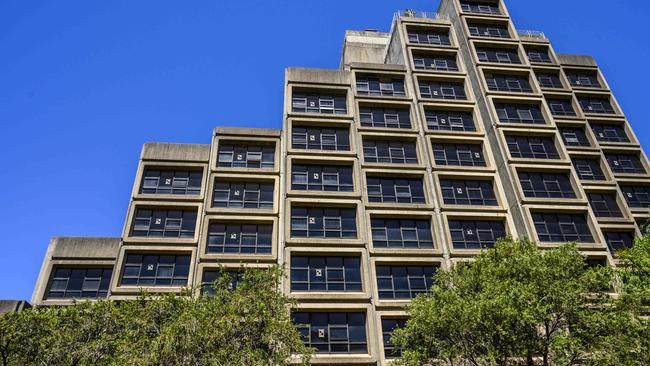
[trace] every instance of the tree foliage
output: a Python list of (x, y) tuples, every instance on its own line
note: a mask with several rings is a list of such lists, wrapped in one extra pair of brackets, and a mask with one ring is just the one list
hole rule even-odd
[[(392, 342), (403, 349), (403, 364), (410, 365), (619, 365), (640, 365), (644, 350), (640, 341), (643, 331), (643, 323), (634, 307), (625, 305), (611, 296), (615, 273), (608, 267), (589, 268), (575, 244), (567, 244), (556, 249), (540, 250), (533, 242), (508, 239), (499, 240), (494, 248), (482, 252), (474, 261), (461, 263), (448, 270), (439, 270), (434, 279), (434, 285), (428, 293), (415, 299), (409, 307), (409, 319), (405, 327), (395, 331)], [(646, 273), (639, 273), (638, 277), (648, 278)], [(629, 283), (637, 283), (630, 278)]]
[(2, 365), (71, 365), (173, 365), (288, 365), (293, 352), (304, 354), (303, 363), (308, 364), (310, 351), (304, 347), (299, 334), (290, 317), (289, 309), (292, 302), (278, 290), (283, 271), (276, 267), (269, 270), (253, 269), (245, 271), (242, 281), (233, 289), (229, 278), (225, 275), (213, 284), (214, 292), (211, 296), (191, 296), (192, 292), (156, 296), (143, 294), (138, 300), (118, 302), (113, 301), (81, 302), (65, 307), (45, 307), (0, 316), (0, 356)]

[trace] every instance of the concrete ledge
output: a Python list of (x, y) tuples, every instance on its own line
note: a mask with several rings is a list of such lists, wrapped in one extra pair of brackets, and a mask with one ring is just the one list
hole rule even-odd
[(282, 129), (258, 128), (232, 127), (227, 127), (219, 126), (214, 129), (213, 134), (217, 136), (249, 136), (266, 137), (279, 138), (281, 135)]
[(350, 71), (328, 69), (304, 68), (290, 67), (285, 70), (285, 78), (288, 83), (304, 83), (327, 84), (343, 85), (350, 86)]
[(117, 237), (53, 237), (50, 242), (48, 252), (49, 259), (73, 258), (92, 259), (108, 259), (115, 260), (118, 254), (121, 238)]
[(168, 143), (150, 142), (144, 144), (142, 149), (141, 156), (142, 160), (182, 161), (208, 162), (210, 154), (210, 145), (206, 144), (188, 144)]
[(0, 315), (11, 312), (18, 312), (27, 309), (31, 308), (31, 305), (27, 301), (23, 300), (0, 300)]
[(592, 56), (586, 55), (561, 54), (560, 54), (556, 54), (561, 65), (572, 66), (579, 66), (596, 67), (598, 66), (595, 60)]
[(404, 65), (390, 64), (377, 63), (359, 62), (353, 62), (349, 64), (351, 69), (377, 70), (380, 71), (406, 71), (406, 67)]

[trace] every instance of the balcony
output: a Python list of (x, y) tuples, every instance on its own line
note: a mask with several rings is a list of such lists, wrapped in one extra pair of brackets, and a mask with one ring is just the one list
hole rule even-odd
[(518, 29), (517, 32), (518, 36), (523, 39), (526, 40), (526, 39), (534, 41), (548, 42), (548, 39), (543, 32), (534, 30), (522, 30)]
[(411, 9), (404, 10), (399, 10), (394, 13), (393, 22), (403, 17), (410, 18), (415, 18), (435, 20), (449, 20), (448, 15), (442, 14), (435, 12), (430, 12), (418, 11)]

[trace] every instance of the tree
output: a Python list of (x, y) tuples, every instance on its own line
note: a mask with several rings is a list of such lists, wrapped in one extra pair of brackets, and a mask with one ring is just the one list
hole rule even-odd
[(618, 306), (606, 291), (613, 282), (612, 269), (605, 267), (590, 268), (574, 244), (567, 244), (555, 249), (539, 250), (535, 243), (507, 238), (497, 242), (495, 248), (483, 251), (474, 261), (459, 263), (449, 270), (441, 270), (434, 276), (434, 284), (428, 293), (417, 297), (408, 308), (409, 320), (404, 328), (396, 330), (392, 339), (394, 344), (403, 349), (402, 363), (406, 365), (436, 364), (441, 365), (618, 365), (633, 364), (634, 360), (620, 359), (629, 350), (633, 356), (638, 348), (628, 342), (637, 335), (628, 327), (638, 319), (632, 310)]
[(0, 316), (0, 356), (3, 366), (16, 365), (143, 365), (172, 365), (288, 365), (293, 353), (303, 354), (303, 364), (308, 364), (311, 350), (304, 346), (288, 311), (292, 301), (278, 290), (283, 271), (280, 267), (246, 270), (239, 285), (233, 289), (226, 273), (213, 284), (214, 290), (210, 296), (191, 296), (195, 292), (190, 289), (180, 294), (155, 295), (143, 294), (136, 300), (120, 302), (108, 301), (80, 302), (64, 307), (44, 307)]

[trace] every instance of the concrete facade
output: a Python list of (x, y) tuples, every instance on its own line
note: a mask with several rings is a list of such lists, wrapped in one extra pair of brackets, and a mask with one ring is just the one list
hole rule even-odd
[(154, 292), (176, 292), (186, 285), (200, 287), (214, 272), (284, 264), (288, 274), (282, 289), (300, 302), (295, 312), (305, 319), (331, 319), (305, 330), (310, 343), (323, 349), (312, 360), (318, 364), (390, 364), (392, 357), (384, 342), (392, 326), (405, 317), (404, 306), (426, 285), (428, 273), (471, 258), (501, 235), (533, 239), (542, 247), (552, 247), (575, 238), (587, 256), (602, 263), (616, 264), (615, 248), (629, 244), (649, 218), (650, 168), (645, 154), (593, 58), (585, 56), (557, 54), (541, 32), (518, 31), (501, 0), (442, 0), (437, 13), (396, 12), (390, 32), (346, 31), (339, 70), (290, 68), (286, 69), (283, 129), (215, 128), (211, 145), (148, 143), (143, 147), (123, 232), (120, 238), (53, 238), (50, 244), (32, 298), (33, 305), (68, 305), (75, 297), (131, 299), (142, 289)]

